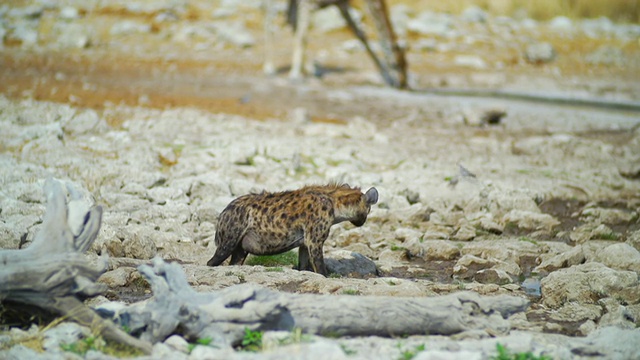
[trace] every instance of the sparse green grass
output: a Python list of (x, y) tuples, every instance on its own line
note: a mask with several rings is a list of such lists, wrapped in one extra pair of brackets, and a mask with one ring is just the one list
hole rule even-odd
[(605, 234), (602, 234), (598, 237), (602, 240), (605, 240), (616, 241), (619, 239), (619, 235), (613, 231)]
[(285, 345), (302, 343), (307, 342), (311, 342), (312, 340), (311, 336), (307, 334), (304, 334), (301, 328), (296, 327), (292, 330), (290, 335), (287, 337), (283, 339), (279, 340), (279, 345)]
[(404, 251), (408, 250), (404, 247), (400, 246), (393, 244), (395, 245), (392, 245), (390, 249), (393, 251)]
[(203, 339), (198, 339), (193, 343), (189, 343), (188, 346), (188, 352), (191, 353), (195, 347), (199, 345), (204, 346), (208, 346), (216, 348), (218, 347), (212, 344), (211, 345), (212, 339), (210, 338), (201, 338)]
[(298, 256), (295, 252), (290, 251), (284, 253), (272, 255), (257, 256), (251, 255), (244, 264), (248, 265), (259, 265), (267, 267), (297, 266)]
[(522, 236), (517, 239), (520, 241), (522, 241), (529, 242), (535, 245), (539, 245), (538, 242), (530, 238), (525, 236)]
[(356, 289), (343, 289), (342, 292), (343, 295), (360, 295), (360, 292)]
[(265, 269), (265, 272), (284, 272), (284, 268), (282, 267), (269, 267)]
[(344, 344), (340, 344), (340, 346), (343, 352), (348, 356), (352, 356), (357, 354), (357, 351), (354, 350), (349, 348), (345, 345)]
[(137, 349), (124, 345), (123, 344), (107, 342), (99, 336), (90, 336), (70, 344), (59, 344), (62, 350), (84, 356), (88, 351), (93, 350), (115, 357), (120, 358), (136, 357), (142, 355), (142, 352)]
[(248, 328), (245, 328), (245, 333), (240, 346), (242, 351), (257, 352), (262, 350), (262, 341), (263, 331), (253, 331)]
[(493, 360), (551, 360), (551, 358), (543, 355), (541, 356), (536, 356), (530, 352), (512, 353), (503, 345), (497, 342), (496, 346), (497, 350), (497, 355), (491, 358)]
[(150, 285), (148, 281), (144, 278), (141, 276), (140, 276), (131, 281), (131, 285), (141, 289), (150, 289)]
[(397, 346), (400, 349), (401, 353), (399, 360), (410, 360), (414, 358), (417, 354), (417, 353), (421, 352), (425, 350), (426, 346), (423, 344), (417, 346), (412, 349), (404, 349), (403, 351), (403, 347), (401, 343), (398, 343)]

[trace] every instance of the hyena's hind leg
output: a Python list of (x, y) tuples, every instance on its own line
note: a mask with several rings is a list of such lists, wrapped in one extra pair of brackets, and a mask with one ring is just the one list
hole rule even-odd
[(231, 258), (229, 265), (242, 265), (244, 262), (248, 254), (248, 252), (244, 250), (241, 243), (234, 249), (232, 253)]
[[(207, 263), (208, 266), (217, 266), (224, 262), (228, 257), (233, 255), (232, 262), (238, 251), (238, 249), (242, 250), (242, 244), (241, 240), (244, 235), (240, 234), (239, 236), (230, 238), (221, 234), (222, 233), (216, 233), (216, 243), (219, 244), (213, 256)], [(244, 257), (242, 259), (244, 262)]]

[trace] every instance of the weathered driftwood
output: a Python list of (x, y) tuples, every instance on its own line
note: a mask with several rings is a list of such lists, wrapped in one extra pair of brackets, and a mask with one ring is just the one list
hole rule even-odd
[(210, 338), (217, 344), (236, 345), (242, 337), (245, 328), (256, 330), (290, 330), (297, 327), (308, 333), (331, 335), (368, 335), (395, 336), (417, 334), (453, 334), (484, 331), (490, 335), (505, 333), (510, 329), (506, 318), (511, 314), (525, 310), (529, 303), (526, 299), (509, 296), (483, 297), (475, 293), (463, 292), (440, 297), (422, 298), (385, 297), (379, 296), (319, 295), (282, 293), (250, 284), (237, 285), (211, 293), (197, 293), (188, 285), (183, 271), (178, 264), (169, 264), (155, 258), (152, 264), (139, 266), (140, 273), (150, 282), (154, 295), (146, 304), (137, 304), (122, 310), (116, 318), (135, 331), (141, 333), (141, 338), (152, 342), (159, 341), (178, 331), (189, 338)]
[[(47, 207), (42, 226), (31, 245), (24, 250), (0, 250), (0, 300), (7, 308), (11, 304), (25, 304), (37, 307), (53, 314), (58, 314), (68, 319), (90, 327), (108, 339), (135, 347), (147, 353), (151, 353), (151, 344), (135, 338), (120, 330), (114, 323), (104, 320), (93, 311), (84, 305), (80, 299), (97, 295), (105, 291), (105, 285), (95, 283), (97, 279), (105, 270), (106, 264), (98, 269), (91, 266), (83, 254), (91, 245), (97, 236), (101, 224), (102, 210), (98, 205), (88, 209), (79, 192), (69, 185), (65, 187), (59, 180), (47, 179), (44, 189), (47, 199)], [(67, 204), (67, 192), (71, 198)]]

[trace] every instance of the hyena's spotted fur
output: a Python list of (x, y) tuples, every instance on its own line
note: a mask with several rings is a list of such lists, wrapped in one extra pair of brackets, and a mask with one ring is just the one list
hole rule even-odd
[(283, 253), (299, 246), (299, 269), (313, 271), (326, 276), (327, 272), (323, 255), (323, 245), (329, 234), (330, 226), (345, 221), (349, 221), (356, 226), (362, 226), (365, 222), (371, 207), (378, 199), (378, 191), (371, 187), (364, 195), (359, 188), (353, 188), (345, 184), (331, 184), (322, 186), (307, 186), (297, 190), (274, 193), (265, 192), (241, 196), (230, 203), (219, 216), (215, 239), (217, 247), (215, 254), (208, 262), (208, 266), (218, 266), (231, 255), (230, 265), (242, 265), (248, 253), (259, 255), (269, 255)]

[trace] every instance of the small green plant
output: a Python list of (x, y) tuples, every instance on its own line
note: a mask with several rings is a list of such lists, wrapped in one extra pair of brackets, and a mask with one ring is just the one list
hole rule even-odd
[(393, 251), (406, 251), (407, 249), (405, 247), (394, 245), (392, 245), (390, 249)]
[(425, 350), (426, 346), (423, 344), (417, 346), (412, 349), (404, 349), (403, 351), (403, 347), (401, 343), (396, 344), (399, 350), (400, 348), (401, 354), (399, 360), (410, 360), (414, 358), (417, 354), (417, 353), (421, 352)]
[(150, 285), (148, 281), (144, 278), (141, 276), (137, 277), (130, 283), (133, 285), (133, 286), (141, 289), (150, 289)]
[(350, 356), (358, 354), (356, 353), (358, 352), (354, 350), (349, 348), (344, 344), (340, 344), (340, 346), (342, 350), (345, 354), (345, 355)]
[(612, 232), (607, 233), (599, 235), (600, 239), (605, 240), (617, 241), (619, 239), (619, 235), (616, 233), (612, 231)]
[(262, 341), (263, 331), (253, 331), (248, 328), (245, 328), (245, 333), (241, 343), (241, 349), (244, 351), (257, 352), (262, 349)]
[(521, 241), (529, 242), (535, 245), (538, 245), (538, 242), (528, 237), (524, 236), (520, 237), (519, 236), (518, 240)]
[(105, 344), (101, 338), (90, 336), (85, 338), (69, 344), (60, 344), (61, 349), (65, 351), (74, 353), (80, 355), (84, 355), (90, 350), (94, 350), (101, 351)]
[(207, 337), (208, 338), (204, 338), (198, 339), (193, 343), (189, 343), (188, 346), (188, 351), (190, 354), (197, 345), (206, 346), (217, 348), (218, 347), (210, 343), (212, 343), (212, 339)]
[(361, 293), (356, 289), (343, 289), (342, 292), (342, 294), (347, 295), (358, 295)]
[(279, 340), (279, 345), (285, 345), (301, 343), (306, 342), (310, 342), (311, 340), (311, 336), (307, 334), (304, 334), (301, 328), (296, 327), (291, 331), (290, 335), (285, 338)]
[(342, 278), (342, 275), (338, 273), (330, 273), (328, 277), (331, 278)]
[(114, 343), (109, 343), (107, 342), (99, 336), (90, 336), (70, 344), (60, 344), (60, 348), (65, 351), (74, 353), (80, 355), (85, 355), (88, 351), (93, 350), (101, 352), (107, 355), (110, 355), (118, 358), (135, 357), (143, 354), (139, 350), (122, 344)]
[(264, 270), (267, 272), (284, 272), (284, 271), (283, 267), (269, 267)]
[(256, 256), (250, 256), (247, 260), (245, 264), (248, 265), (259, 265), (267, 267), (297, 266), (298, 257), (295, 252), (290, 251), (284, 253), (272, 255)]
[(388, 280), (387, 283), (388, 285), (393, 286), (394, 286), (399, 284), (397, 283), (393, 280)]
[(456, 279), (455, 284), (457, 284), (459, 290), (466, 290), (466, 285), (463, 281), (459, 280), (457, 280)]
[(497, 356), (490, 358), (493, 360), (551, 360), (551, 358), (543, 355), (537, 356), (530, 352), (512, 353), (503, 345), (499, 343), (496, 344), (497, 352)]

